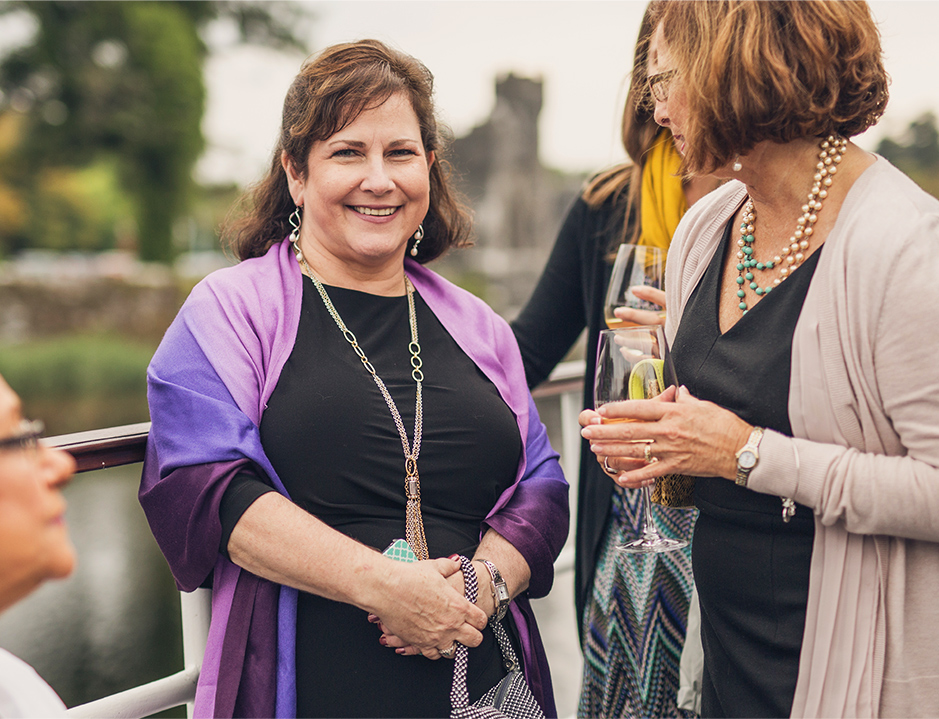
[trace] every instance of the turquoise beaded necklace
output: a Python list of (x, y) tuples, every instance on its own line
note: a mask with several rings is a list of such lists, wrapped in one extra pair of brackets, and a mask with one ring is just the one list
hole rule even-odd
[[(757, 261), (754, 256), (754, 225), (756, 217), (752, 199), (748, 198), (743, 210), (740, 227), (740, 237), (737, 242), (739, 248), (736, 254), (738, 275), (736, 295), (739, 301), (738, 307), (745, 315), (748, 310), (747, 289), (759, 297), (769, 293), (790, 275), (804, 261), (817, 216), (823, 205), (822, 200), (827, 198), (829, 188), (847, 147), (847, 139), (832, 135), (820, 142), (820, 149), (813, 179), (813, 185), (806, 204), (802, 206), (802, 214), (787, 246), (770, 260)], [(755, 271), (770, 271), (777, 268), (777, 275), (770, 284), (762, 286), (757, 282)]]

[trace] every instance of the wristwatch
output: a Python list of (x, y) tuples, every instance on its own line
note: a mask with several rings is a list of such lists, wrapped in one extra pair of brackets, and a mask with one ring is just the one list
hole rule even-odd
[(511, 599), (505, 582), (496, 566), (490, 561), (485, 559), (481, 559), (488, 571), (491, 577), (491, 589), (495, 607), (495, 611), (490, 619), (498, 622), (502, 620), (506, 613)]
[(737, 470), (735, 480), (736, 484), (740, 486), (746, 487), (750, 473), (757, 466), (759, 459), (759, 453), (758, 448), (764, 432), (764, 429), (760, 427), (755, 427), (750, 434), (746, 443), (736, 454)]

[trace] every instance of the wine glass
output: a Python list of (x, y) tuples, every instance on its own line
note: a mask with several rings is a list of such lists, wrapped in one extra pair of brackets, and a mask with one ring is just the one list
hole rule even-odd
[[(596, 409), (607, 403), (630, 399), (649, 399), (661, 393), (668, 385), (675, 384), (675, 377), (667, 351), (663, 328), (657, 325), (604, 330), (600, 332), (594, 394)], [(687, 541), (668, 538), (661, 535), (654, 524), (650, 487), (646, 486), (641, 489), (643, 519), (642, 536), (617, 547), (621, 551), (629, 553), (652, 553), (676, 550), (688, 545)], [(604, 423), (630, 422), (634, 419), (603, 419)]]
[(637, 285), (646, 285), (659, 289), (663, 288), (665, 253), (661, 248), (625, 243), (619, 247), (612, 271), (604, 307), (605, 320), (608, 328), (614, 329), (623, 327), (636, 326), (634, 323), (617, 318), (614, 311), (619, 307), (647, 310), (660, 311), (661, 307), (653, 303), (639, 299), (630, 289)]

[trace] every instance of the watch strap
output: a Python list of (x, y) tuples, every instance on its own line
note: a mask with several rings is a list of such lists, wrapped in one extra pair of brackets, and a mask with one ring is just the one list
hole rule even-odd
[(498, 569), (491, 561), (484, 559), (479, 559), (486, 566), (491, 578), (491, 588), (495, 609), (494, 614), (489, 618), (497, 623), (504, 618), (511, 600), (506, 583)]
[[(764, 429), (760, 427), (754, 427), (749, 436), (744, 446), (736, 453), (737, 465), (735, 480), (736, 484), (743, 487), (747, 486), (749, 475), (758, 463), (759, 459), (758, 447), (764, 433)], [(741, 464), (740, 458), (746, 452), (753, 452), (755, 460), (752, 466), (746, 467)]]

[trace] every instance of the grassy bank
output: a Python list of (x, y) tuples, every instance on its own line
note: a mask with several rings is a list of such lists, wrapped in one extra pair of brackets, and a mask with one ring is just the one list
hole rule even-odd
[(20, 344), (0, 346), (0, 373), (23, 400), (25, 415), (45, 420), (48, 434), (60, 434), (116, 425), (147, 421), (146, 388), (146, 367), (155, 349), (152, 345), (126, 339), (116, 335), (73, 335)]

